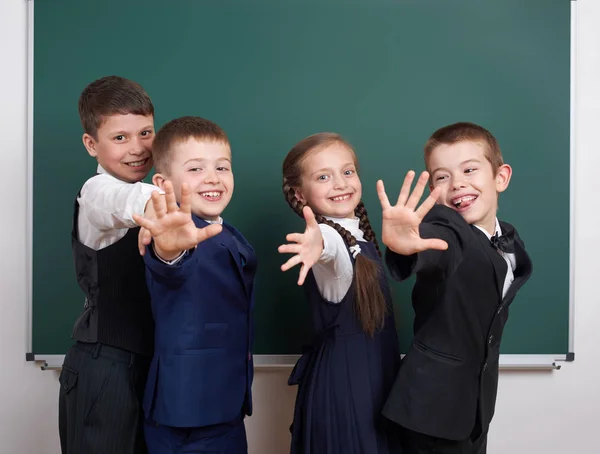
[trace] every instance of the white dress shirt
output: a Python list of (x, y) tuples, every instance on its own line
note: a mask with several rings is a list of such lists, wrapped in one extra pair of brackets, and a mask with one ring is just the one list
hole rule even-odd
[[(507, 272), (504, 283), (503, 288), (502, 297), (504, 298), (510, 286), (514, 280), (514, 271), (516, 268), (516, 258), (514, 253), (505, 253), (501, 251), (498, 251), (507, 263)], [(502, 235), (502, 231), (497, 217), (495, 221), (496, 223), (495, 232), (500, 236)], [(483, 228), (477, 225), (474, 226), (480, 230), (491, 240), (491, 235)]]
[(79, 209), (78, 225), (79, 241), (83, 244), (95, 250), (99, 250), (115, 243), (125, 236), (128, 229), (138, 227), (133, 218), (133, 213), (143, 216), (146, 204), (150, 198), (153, 191), (161, 189), (153, 185), (141, 182), (129, 183), (118, 179), (106, 172), (99, 164), (97, 170), (99, 174), (89, 179), (83, 186), (78, 197)]
[[(318, 261), (312, 268), (313, 273), (321, 296), (328, 301), (333, 303), (337, 303), (341, 302), (347, 293), (351, 286), (353, 278), (353, 264), (349, 254), (348, 249), (343, 239), (335, 229), (325, 224), (318, 224), (323, 237), (324, 248)], [(355, 237), (357, 241), (364, 241), (364, 234), (359, 228), (359, 218), (335, 218), (327, 217), (327, 219), (339, 224), (347, 230)]]

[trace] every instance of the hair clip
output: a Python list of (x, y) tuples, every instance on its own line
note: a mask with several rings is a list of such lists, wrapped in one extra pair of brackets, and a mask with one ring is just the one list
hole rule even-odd
[(349, 251), (352, 253), (352, 257), (355, 259), (360, 252), (361, 254), (361, 249), (360, 245), (356, 244), (356, 245), (349, 247)]

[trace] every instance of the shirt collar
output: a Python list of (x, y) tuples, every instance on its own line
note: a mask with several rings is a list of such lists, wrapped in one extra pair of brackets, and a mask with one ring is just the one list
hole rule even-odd
[[(498, 218), (496, 216), (495, 221), (495, 233), (499, 235), (497, 236), (502, 236), (502, 231), (499, 222)], [(487, 230), (482, 227), (478, 226), (480, 225), (473, 224), (473, 225), (485, 234), (488, 239), (491, 239), (491, 236)]]
[(105, 169), (99, 164), (98, 163), (97, 169), (97, 173), (100, 174), (109, 176), (114, 179), (121, 182), (128, 184), (130, 184), (130, 182), (128, 182), (116, 177)]
[(351, 218), (337, 218), (328, 216), (324, 216), (325, 218), (338, 224), (345, 228), (346, 230), (355, 229), (359, 229), (359, 220), (357, 217)]
[(108, 174), (108, 172), (99, 164), (98, 163), (97, 169), (97, 173), (102, 174)]
[(223, 219), (224, 218), (220, 217), (216, 220), (208, 220), (201, 218), (202, 219), (209, 224), (223, 224)]

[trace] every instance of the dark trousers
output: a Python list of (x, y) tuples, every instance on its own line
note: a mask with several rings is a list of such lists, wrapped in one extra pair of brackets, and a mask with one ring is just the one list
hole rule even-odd
[(145, 421), (145, 435), (149, 453), (150, 454), (247, 454), (247, 439), (243, 420), (241, 417), (235, 421), (205, 427), (193, 428), (180, 428), (160, 425), (152, 421)]
[(412, 431), (406, 428), (400, 427), (400, 439), (402, 450), (402, 454), (486, 454), (487, 439), (487, 435), (481, 435), (475, 440), (470, 438), (462, 441), (454, 441), (431, 436)]
[(59, 430), (62, 454), (147, 454), (143, 434), (143, 417), (142, 402), (150, 359), (127, 351), (97, 343), (91, 344), (77, 342), (67, 353), (60, 376), (59, 413)]

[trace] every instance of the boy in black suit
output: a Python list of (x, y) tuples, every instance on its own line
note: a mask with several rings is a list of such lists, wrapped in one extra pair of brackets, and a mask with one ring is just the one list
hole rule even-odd
[[(415, 313), (414, 337), (383, 411), (385, 416), (399, 425), (404, 454), (438, 453), (449, 454), (461, 453), (485, 454), (488, 429), (494, 412), (498, 380), (498, 368), (502, 331), (508, 317), (508, 308), (518, 290), (531, 276), (532, 265), (523, 243), (513, 226), (497, 220), (498, 195), (508, 187), (513, 169), (503, 161), (497, 141), (487, 129), (468, 123), (457, 123), (440, 129), (431, 136), (425, 147), (426, 172), (421, 175), (413, 193), (409, 195), (414, 173), (408, 172), (396, 206), (389, 205), (382, 182), (378, 182), (378, 192), (383, 210), (383, 241), (387, 246), (386, 263), (394, 279), (403, 280), (416, 272), (416, 281), (412, 296)], [(432, 194), (417, 210), (417, 204), (428, 181)]]

